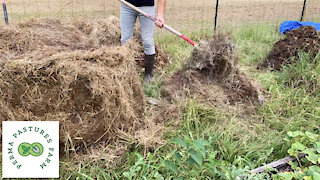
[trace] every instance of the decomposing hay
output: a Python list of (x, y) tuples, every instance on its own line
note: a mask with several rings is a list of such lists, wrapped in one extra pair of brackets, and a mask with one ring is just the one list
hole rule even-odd
[(92, 44), (91, 40), (85, 37), (77, 28), (63, 24), (57, 20), (46, 19), (42, 20), (37, 20), (33, 19), (25, 23), (21, 23), (16, 26), (4, 27), (0, 27), (0, 49), (4, 52), (1, 59), (6, 60), (11, 60), (20, 58), (34, 58), (41, 59), (54, 54), (58, 52), (89, 49), (92, 48)]
[[(64, 51), (69, 50), (73, 51), (71, 50), (89, 49), (93, 47), (91, 41), (76, 28), (74, 26), (62, 23), (58, 20), (49, 19), (39, 20), (33, 19), (27, 22), (18, 24), (19, 31), (29, 32), (31, 33), (32, 41), (32, 45), (36, 48), (40, 46), (48, 46), (54, 48), (59, 48)], [(20, 37), (16, 37), (16, 39), (20, 39)]]
[(27, 31), (20, 31), (10, 27), (3, 27), (1, 28), (0, 29), (0, 37), (1, 39), (0, 44), (0, 48), (2, 52), (3, 59), (10, 59), (18, 55), (24, 54), (25, 53), (31, 49), (32, 49), (32, 36), (31, 32)]
[[(115, 142), (116, 145), (111, 145), (105, 142), (102, 142), (98, 144), (93, 147), (87, 147), (85, 156), (81, 154), (74, 154), (74, 155), (69, 163), (74, 164), (74, 161), (75, 162), (79, 162), (82, 164), (84, 164), (88, 162), (93, 162), (100, 165), (100, 167), (103, 162), (103, 166), (100, 168), (110, 168), (115, 167), (121, 164), (126, 163), (124, 160), (125, 160), (125, 153), (128, 152), (128, 145), (124, 142), (119, 141), (121, 142)], [(76, 169), (73, 169), (69, 171), (76, 171)], [(73, 166), (70, 167), (74, 167), (74, 165)]]
[[(116, 16), (111, 16), (105, 19), (93, 21), (85, 20), (76, 20), (67, 24), (68, 23), (63, 23), (58, 20), (46, 19), (33, 19), (23, 23), (21, 23), (16, 26), (4, 27), (0, 27), (0, 53), (1, 51), (0, 59), (7, 60), (26, 57), (36, 58), (41, 59), (45, 57), (50, 56), (58, 52), (67, 51), (96, 49), (102, 46), (120, 46), (120, 40), (121, 34), (120, 25), (120, 21)], [(156, 49), (156, 59), (155, 66), (157, 71), (160, 71), (170, 63), (169, 57), (157, 46)], [(140, 62), (144, 54), (143, 48), (138, 28), (135, 28), (134, 40), (139, 47), (135, 52), (134, 57), (139, 61), (139, 65), (144, 64)]]
[(196, 97), (203, 101), (221, 104), (221, 103), (234, 104), (237, 102), (242, 102), (249, 101), (254, 103), (262, 101), (262, 88), (255, 81), (239, 71), (238, 66), (238, 58), (235, 45), (228, 36), (221, 34), (217, 34), (212, 37), (214, 38), (206, 42), (202, 42), (200, 46), (194, 50), (185, 67), (176, 73), (164, 83), (163, 94), (172, 100), (179, 100), (186, 97)]
[(180, 105), (170, 103), (163, 101), (160, 102), (154, 106), (148, 106), (147, 105), (148, 109), (146, 109), (145, 118), (145, 126), (141, 129), (135, 133), (135, 137), (139, 143), (140, 144), (145, 148), (145, 153), (147, 149), (152, 149), (160, 145), (163, 145), (167, 142), (163, 140), (163, 133), (172, 127), (165, 127), (165, 123), (167, 123), (173, 120), (175, 122), (180, 122), (182, 115), (182, 109), (178, 106)]
[[(88, 36), (93, 40), (95, 46), (120, 46), (121, 37), (120, 20), (114, 16), (110, 16), (109, 18), (101, 20), (96, 21), (78, 20), (73, 22), (74, 26), (78, 28), (82, 32)], [(159, 72), (170, 64), (170, 59), (163, 50), (156, 45), (156, 55), (155, 68)], [(134, 56), (139, 66), (144, 67), (143, 59), (144, 53), (144, 49), (142, 43), (139, 29), (135, 25), (134, 36), (135, 41), (139, 42), (140, 48), (136, 52)]]
[(112, 16), (112, 17), (107, 20), (108, 21), (102, 20), (98, 21), (93, 27), (93, 29), (90, 35), (95, 41), (95, 43), (99, 46), (103, 45), (107, 46), (114, 45), (121, 45), (120, 43), (121, 39), (120, 22), (118, 18)]
[(231, 74), (236, 74), (239, 59), (236, 52), (236, 47), (234, 43), (225, 35), (219, 34), (214, 36), (212, 40), (202, 42), (200, 47), (195, 49), (192, 53), (192, 55), (189, 60), (188, 68), (199, 72), (204, 75), (211, 80), (215, 81), (219, 81), (223, 80)]
[(298, 52), (302, 51), (310, 54), (311, 59), (315, 58), (318, 53), (319, 53), (320, 49), (320, 36), (317, 32), (315, 28), (310, 26), (305, 26), (287, 33), (285, 38), (275, 43), (274, 47), (265, 60), (263, 64), (262, 64), (257, 68), (265, 68), (269, 67), (274, 70), (281, 70), (283, 65), (293, 64), (298, 58)]
[(127, 138), (133, 135), (133, 131), (140, 125), (139, 119), (141, 119), (144, 107), (143, 92), (141, 88), (140, 79), (138, 74), (135, 69), (135, 63), (132, 57), (134, 52), (127, 47), (116, 47), (112, 48), (103, 48), (93, 51), (83, 51), (63, 52), (44, 59), (35, 61), (26, 59), (7, 62), (0, 62), (0, 90), (1, 97), (0, 106), (0, 121), (16, 120), (37, 121), (60, 121), (60, 142), (72, 148), (80, 143), (92, 144), (100, 141), (109, 142), (120, 138)]

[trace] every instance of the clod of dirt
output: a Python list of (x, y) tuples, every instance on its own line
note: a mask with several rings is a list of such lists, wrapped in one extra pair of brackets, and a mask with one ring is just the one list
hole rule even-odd
[(177, 72), (170, 78), (164, 82), (164, 88), (162, 92), (167, 97), (172, 100), (179, 100), (188, 97), (194, 97), (194, 96), (203, 101), (220, 104), (225, 103), (230, 104), (234, 104), (238, 102), (247, 102), (247, 101), (259, 103), (263, 102), (263, 95), (262, 97), (263, 88), (255, 81), (239, 71), (238, 64), (239, 58), (238, 58), (235, 45), (228, 36), (221, 34), (215, 34), (212, 39), (206, 42), (202, 42), (198, 48), (194, 50), (185, 67)]
[(261, 69), (269, 67), (274, 70), (281, 70), (282, 66), (294, 63), (298, 58), (298, 52), (302, 51), (310, 54), (311, 59), (315, 58), (318, 53), (319, 53), (320, 49), (320, 36), (317, 32), (315, 28), (310, 26), (305, 26), (287, 33), (285, 38), (275, 43), (274, 47), (265, 60), (258, 68), (262, 68)]

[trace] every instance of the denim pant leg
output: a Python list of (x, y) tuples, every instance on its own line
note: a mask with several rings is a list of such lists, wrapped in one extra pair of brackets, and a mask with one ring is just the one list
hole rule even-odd
[[(140, 14), (138, 16), (139, 18), (141, 35), (144, 48), (146, 56), (147, 55), (154, 55), (155, 53), (154, 37), (154, 33), (155, 23), (151, 20), (144, 16)], [(155, 15), (155, 7), (153, 6), (144, 6), (139, 8), (144, 11), (154, 17)]]
[(136, 11), (129, 7), (123, 4), (121, 5), (120, 18), (121, 36), (121, 44), (123, 45), (127, 41), (133, 37), (134, 28), (138, 14)]

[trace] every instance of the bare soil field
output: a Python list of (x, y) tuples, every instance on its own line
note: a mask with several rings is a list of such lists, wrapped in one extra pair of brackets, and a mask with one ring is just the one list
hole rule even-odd
[[(11, 22), (15, 22), (28, 19), (34, 17), (47, 17), (63, 19), (78, 18), (96, 18), (107, 17), (110, 15), (114, 15), (118, 16), (120, 11), (120, 3), (116, 0), (107, 1), (103, 0), (90, 1), (88, 0), (61, 0), (57, 1), (47, 0), (7, 0), (9, 19)], [(302, 1), (296, 0), (281, 0), (277, 1), (273, 0), (228, 0), (219, 2), (219, 24), (232, 24), (234, 25), (251, 22), (262, 22), (260, 21), (277, 23), (283, 20), (296, 20), (300, 19), (303, 3)], [(187, 30), (194, 29), (194, 30), (213, 26), (216, 5), (216, 1), (204, 0), (181, 0), (177, 1), (167, 1), (166, 18), (168, 24), (180, 30), (189, 29)], [(313, 0), (308, 1), (305, 13), (305, 20), (312, 20), (320, 17), (320, 0)], [(0, 24), (4, 23), (2, 20)]]

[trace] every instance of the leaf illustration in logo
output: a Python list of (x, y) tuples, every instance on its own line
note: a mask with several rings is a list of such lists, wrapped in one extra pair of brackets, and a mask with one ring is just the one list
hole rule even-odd
[(27, 148), (26, 146), (22, 145), (23, 153), (24, 154), (26, 154), (30, 149), (30, 147)]

